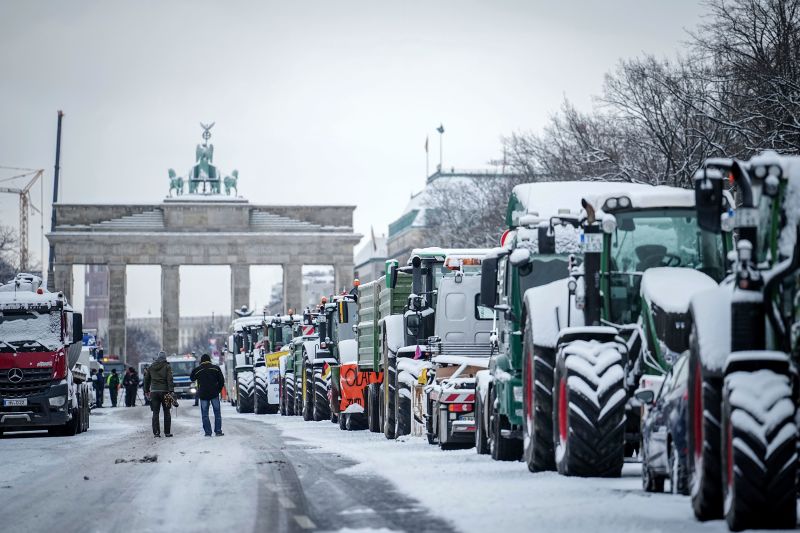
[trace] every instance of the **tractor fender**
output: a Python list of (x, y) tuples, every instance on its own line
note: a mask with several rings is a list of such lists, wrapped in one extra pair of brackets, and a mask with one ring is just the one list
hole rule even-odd
[(724, 284), (714, 288), (698, 292), (691, 298), (690, 307), (690, 313), (692, 321), (693, 334), (696, 338), (699, 348), (701, 362), (706, 369), (721, 376), (731, 349), (731, 306), (733, 294), (733, 284)]

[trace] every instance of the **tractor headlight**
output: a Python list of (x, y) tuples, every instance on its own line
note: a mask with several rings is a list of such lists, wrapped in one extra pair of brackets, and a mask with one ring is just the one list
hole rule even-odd
[(48, 399), (50, 407), (63, 407), (66, 402), (66, 398), (65, 394), (60, 396), (52, 397)]
[(616, 217), (609, 214), (605, 214), (602, 221), (602, 228), (603, 232), (607, 234), (611, 234), (615, 232), (617, 225)]
[(198, 390), (194, 387), (190, 388), (190, 394), (195, 394), (197, 391)]

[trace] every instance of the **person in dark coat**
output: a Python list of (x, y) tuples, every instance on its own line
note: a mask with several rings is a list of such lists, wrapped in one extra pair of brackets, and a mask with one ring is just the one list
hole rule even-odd
[(171, 423), (170, 406), (164, 404), (165, 395), (166, 396), (174, 391), (173, 374), (171, 367), (166, 359), (166, 354), (162, 349), (159, 353), (154, 363), (150, 365), (145, 375), (144, 388), (145, 395), (150, 398), (152, 414), (152, 426), (154, 437), (161, 437), (160, 427), (159, 413), (163, 406), (164, 416), (164, 433), (166, 437), (173, 437), (170, 431)]
[(109, 388), (110, 395), (112, 407), (117, 407), (118, 394), (120, 386), (120, 378), (118, 374), (116, 369), (112, 369), (111, 375), (109, 375), (107, 384)]
[(125, 390), (125, 403), (126, 407), (135, 407), (136, 397), (139, 381), (138, 375), (133, 367), (129, 367), (126, 372), (122, 384)]
[(97, 371), (96, 377), (94, 383), (96, 398), (96, 406), (102, 408), (103, 406), (103, 400), (105, 384), (105, 376), (103, 372), (103, 368), (101, 366)]
[(225, 384), (224, 376), (219, 366), (212, 364), (209, 354), (203, 354), (201, 358), (201, 362), (199, 366), (195, 367), (192, 371), (190, 379), (197, 382), (197, 391), (196, 395), (200, 400), (201, 415), (204, 432), (207, 437), (212, 436), (209, 414), (209, 406), (213, 407), (214, 415), (214, 433), (218, 436), (223, 436), (222, 427), (220, 400), (219, 396)]

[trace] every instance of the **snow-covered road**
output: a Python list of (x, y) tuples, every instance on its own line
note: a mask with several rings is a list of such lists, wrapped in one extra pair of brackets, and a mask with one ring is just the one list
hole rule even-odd
[[(651, 495), (641, 492), (638, 463), (627, 464), (622, 479), (569, 479), (551, 473), (531, 475), (522, 463), (497, 463), (470, 450), (442, 452), (419, 438), (404, 438), (395, 442), (367, 432), (343, 432), (329, 422), (304, 422), (298, 417), (240, 415), (224, 406), (224, 438), (203, 438), (197, 410), (184, 403), (174, 421), (174, 439), (152, 439), (149, 428), (149, 410), (141, 407), (96, 410), (88, 433), (71, 438), (40, 435), (0, 437), (3, 467), (0, 471), (0, 530), (17, 532), (170, 531), (397, 531), (534, 532), (538, 531), (623, 532), (691, 532), (728, 531), (722, 521), (700, 524), (693, 519), (688, 498), (663, 494)], [(147, 456), (158, 455), (157, 462), (138, 462)]]

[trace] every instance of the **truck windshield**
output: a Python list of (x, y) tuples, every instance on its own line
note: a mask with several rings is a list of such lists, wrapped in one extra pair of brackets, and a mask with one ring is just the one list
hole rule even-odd
[(192, 370), (196, 365), (194, 361), (180, 361), (170, 362), (174, 376), (185, 376), (190, 374)]
[(520, 268), (519, 272), (520, 276), (520, 294), (524, 294), (529, 289), (547, 284), (560, 279), (566, 278), (568, 274), (568, 262), (566, 258), (562, 256), (534, 256), (534, 260)]
[(0, 352), (27, 351), (52, 351), (61, 348), (61, 327), (60, 312), (56, 310), (49, 312), (38, 312), (34, 310), (6, 310), (0, 313)]
[(649, 209), (615, 213), (618, 227), (606, 244), (608, 262), (605, 266), (610, 284), (610, 320), (615, 323), (631, 323), (637, 319), (640, 309), (639, 291), (642, 273), (650, 268), (664, 266), (691, 268), (704, 272), (718, 282), (725, 276), (723, 244), (722, 236), (701, 230), (697, 224), (696, 211), (692, 209), (673, 209)]

